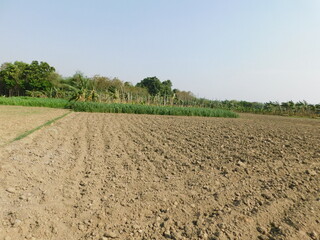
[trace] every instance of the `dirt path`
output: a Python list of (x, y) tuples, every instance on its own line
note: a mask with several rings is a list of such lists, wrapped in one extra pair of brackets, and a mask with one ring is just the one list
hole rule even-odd
[(0, 239), (121, 239), (319, 239), (320, 230), (320, 121), (279, 117), (244, 115), (239, 119), (107, 114), (72, 113), (53, 125), (0, 149)]

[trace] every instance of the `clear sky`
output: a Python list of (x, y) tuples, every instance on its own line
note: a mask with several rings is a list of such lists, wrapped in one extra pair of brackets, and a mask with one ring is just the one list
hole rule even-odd
[(134, 84), (146, 77), (156, 76), (162, 81), (170, 79), (176, 88), (193, 92), (196, 96), (220, 100), (231, 99), (263, 102), (272, 101), (306, 100), (311, 103), (320, 103), (320, 0), (314, 0), (51, 0), (0, 0), (0, 63), (17, 61), (31, 62), (32, 60), (45, 61), (56, 68), (58, 72), (64, 76), (72, 76), (78, 69), (90, 77), (96, 74), (111, 77), (117, 77), (124, 81), (129, 81)]

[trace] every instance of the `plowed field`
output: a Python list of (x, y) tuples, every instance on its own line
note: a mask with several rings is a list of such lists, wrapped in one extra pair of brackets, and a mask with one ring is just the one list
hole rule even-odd
[(320, 229), (320, 121), (316, 120), (266, 116), (243, 115), (238, 119), (111, 114), (72, 113), (55, 123), (36, 132), (21, 140), (0, 148), (0, 239), (54, 239), (61, 240), (84, 239), (319, 239)]

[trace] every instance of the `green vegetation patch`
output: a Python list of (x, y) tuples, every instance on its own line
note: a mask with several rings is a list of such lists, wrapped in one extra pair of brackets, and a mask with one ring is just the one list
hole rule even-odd
[(235, 113), (228, 110), (216, 109), (208, 108), (188, 107), (166, 106), (143, 105), (139, 104), (127, 104), (113, 103), (109, 104), (105, 103), (89, 102), (70, 102), (66, 100), (60, 99), (43, 98), (21, 97), (0, 97), (0, 104), (3, 105), (35, 106), (43, 107), (58, 108), (66, 108), (71, 109), (78, 112), (93, 112), (116, 113), (146, 114), (159, 115), (168, 115), (191, 116), (218, 117), (224, 117), (235, 118), (239, 115)]
[(206, 108), (188, 107), (163, 106), (144, 105), (134, 104), (124, 104), (114, 103), (110, 104), (91, 102), (76, 102), (71, 105), (71, 107), (74, 111), (83, 112), (93, 112), (116, 113), (122, 113), (141, 114), (164, 115), (194, 116), (215, 117), (225, 117), (234, 118), (238, 117), (238, 114), (227, 110)]
[(3, 105), (11, 105), (26, 106), (41, 107), (60, 108), (64, 108), (68, 105), (68, 101), (63, 99), (46, 98), (42, 98), (22, 97), (0, 97), (0, 104)]

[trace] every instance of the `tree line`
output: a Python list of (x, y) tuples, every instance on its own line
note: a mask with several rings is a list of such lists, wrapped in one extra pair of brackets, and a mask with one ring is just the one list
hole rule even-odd
[(183, 104), (181, 105), (189, 104), (196, 98), (191, 92), (183, 91), (176, 89), (172, 89), (172, 82), (168, 80), (162, 82), (156, 77), (147, 77), (135, 85), (129, 82), (124, 82), (117, 78), (113, 78), (97, 75), (90, 78), (85, 76), (80, 72), (76, 72), (72, 77), (63, 77), (56, 72), (55, 68), (44, 62), (33, 61), (31, 64), (17, 61), (13, 63), (5, 63), (0, 66), (0, 94), (6, 96), (23, 96), (42, 97), (61, 98), (80, 101), (118, 102), (157, 104)]
[(37, 97), (60, 98), (67, 99), (71, 101), (92, 101), (110, 103), (125, 103), (159, 105), (192, 106), (197, 107), (219, 108), (241, 112), (264, 113), (282, 115), (320, 116), (320, 104), (308, 104), (305, 100), (295, 103), (291, 101), (287, 102), (272, 102), (264, 103), (230, 100), (221, 101), (195, 97), (193, 92), (174, 89), (171, 80), (160, 81), (157, 77), (149, 77), (145, 78), (135, 85), (129, 82), (124, 82), (117, 78), (113, 78), (97, 75), (90, 78), (85, 76), (80, 72), (76, 72), (72, 77), (63, 77), (57, 73), (55, 68), (44, 62), (33, 61), (29, 64), (23, 62), (18, 61), (11, 63), (3, 63), (0, 68), (0, 94), (3, 96), (26, 96)]

